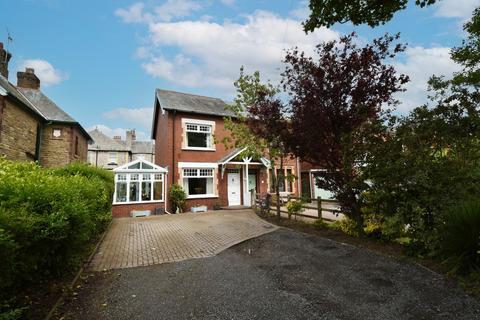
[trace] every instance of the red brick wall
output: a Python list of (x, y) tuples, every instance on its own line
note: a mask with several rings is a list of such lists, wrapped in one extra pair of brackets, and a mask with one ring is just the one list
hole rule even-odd
[[(223, 118), (217, 116), (199, 115), (187, 113), (177, 112), (174, 118), (172, 111), (166, 111), (163, 115), (159, 109), (157, 121), (157, 130), (155, 140), (155, 163), (163, 167), (168, 166), (169, 171), (168, 176), (168, 187), (173, 183), (181, 184), (179, 171), (178, 162), (216, 162), (223, 157), (231, 152), (231, 149), (227, 150), (222, 142), (215, 144), (215, 151), (182, 150), (183, 133), (182, 122), (182, 118), (194, 119), (211, 121), (215, 121), (215, 127), (214, 136), (217, 141), (222, 141), (224, 137), (230, 136), (230, 132), (225, 128)], [(211, 209), (215, 203), (224, 206), (228, 206), (228, 196), (226, 171), (223, 180), (221, 177), (221, 171), (219, 167), (217, 176), (218, 198), (200, 199), (191, 199), (187, 200), (187, 211), (192, 206), (197, 204), (202, 205), (206, 205)], [(257, 192), (264, 194), (268, 191), (268, 181), (266, 169), (262, 166), (257, 172)], [(286, 165), (291, 166), (295, 175), (297, 175), (297, 163), (296, 159), (286, 159)], [(173, 131), (175, 131), (175, 142), (173, 142)], [(298, 195), (299, 188), (296, 185), (295, 190)], [(167, 208), (170, 209), (170, 204), (167, 204)], [(243, 177), (241, 177), (241, 183), (243, 183)], [(264, 181), (263, 185), (260, 181)]]
[(152, 215), (156, 214), (155, 213), (155, 209), (158, 208), (164, 208), (164, 203), (147, 203), (143, 204), (114, 204), (112, 207), (112, 215), (114, 218), (123, 217), (129, 217), (131, 216), (130, 212), (133, 210), (150, 210)]

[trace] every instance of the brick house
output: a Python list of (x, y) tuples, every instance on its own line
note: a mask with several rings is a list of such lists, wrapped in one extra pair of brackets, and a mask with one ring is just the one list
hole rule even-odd
[(301, 193), (302, 197), (309, 198), (316, 198), (320, 197), (322, 199), (334, 199), (333, 194), (329, 191), (318, 187), (315, 182), (316, 181), (316, 177), (320, 172), (325, 171), (321, 165), (317, 165), (304, 161), (300, 161), (300, 173)]
[[(154, 115), (152, 127), (152, 137), (155, 141), (155, 164), (168, 169), (168, 185), (175, 183), (183, 187), (187, 194), (187, 208), (197, 205), (205, 205), (210, 209), (215, 205), (223, 206), (237, 206), (242, 205), (251, 206), (250, 190), (254, 189), (256, 193), (266, 193), (271, 189), (269, 164), (267, 159), (247, 159), (241, 157), (241, 149), (229, 150), (222, 144), (214, 141), (222, 141), (224, 137), (231, 135), (224, 125), (224, 117), (236, 117), (231, 111), (225, 109), (226, 103), (219, 99), (165, 90), (157, 89), (155, 95)], [(283, 181), (280, 187), (281, 192), (286, 194), (299, 195), (300, 186), (299, 181)], [(284, 174), (299, 175), (298, 159), (288, 159), (284, 167)]]
[(150, 162), (154, 162), (154, 154), (155, 150), (153, 141), (137, 141), (135, 130), (126, 130), (126, 139), (122, 140), (120, 136), (114, 136), (113, 139), (104, 134), (97, 128), (89, 132), (89, 133), (93, 140), (88, 146), (88, 162), (95, 166), (111, 170), (119, 166), (123, 166), (127, 163), (140, 159)]
[(0, 43), (0, 155), (12, 160), (27, 161), (38, 161), (40, 165), (48, 167), (57, 167), (66, 165), (74, 161), (86, 161), (87, 155), (87, 143), (91, 139), (89, 135), (80, 124), (66, 113), (40, 90), (40, 81), (31, 68), (27, 68), (24, 72), (17, 72), (17, 87), (8, 81), (8, 63), (11, 57), (10, 53), (3, 48), (3, 43)]

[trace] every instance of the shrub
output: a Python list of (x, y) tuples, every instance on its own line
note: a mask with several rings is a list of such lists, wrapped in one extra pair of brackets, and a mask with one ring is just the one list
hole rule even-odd
[(303, 206), (303, 202), (300, 200), (290, 200), (286, 205), (286, 206), (288, 213), (288, 217), (290, 220), (291, 216), (291, 215), (295, 215), (295, 220), (297, 215), (297, 214), (301, 213), (304, 209)]
[(185, 207), (187, 195), (181, 186), (177, 184), (173, 184), (170, 188), (169, 195), (172, 206), (173, 213), (176, 213), (177, 209), (178, 208), (182, 213), (185, 209)]
[(322, 219), (317, 219), (313, 224), (313, 226), (317, 229), (324, 229), (329, 227), (329, 224), (327, 223)]
[(446, 212), (444, 225), (440, 230), (440, 236), (441, 240), (440, 247), (440, 252), (443, 258), (445, 258), (444, 262), (451, 273), (466, 273), (480, 270), (480, 200), (474, 200), (452, 208)]
[(78, 265), (92, 241), (104, 228), (111, 217), (111, 207), (113, 187), (113, 179), (110, 173), (80, 164), (74, 164), (61, 169), (44, 169), (33, 163), (7, 161), (0, 157), (0, 315), (7, 308), (2, 306), (11, 306), (16, 303), (8, 302), (29, 285), (51, 276), (58, 276)]

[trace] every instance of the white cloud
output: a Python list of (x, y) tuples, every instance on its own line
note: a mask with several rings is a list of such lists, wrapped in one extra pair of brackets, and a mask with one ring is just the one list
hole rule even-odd
[(152, 124), (153, 112), (153, 108), (117, 108), (103, 114), (102, 117), (109, 120), (120, 120), (129, 124), (133, 126), (139, 126), (143, 129), (149, 129)]
[(158, 21), (168, 22), (176, 18), (181, 18), (189, 16), (190, 14), (203, 8), (204, 7), (197, 2), (189, 0), (169, 0), (158, 6), (151, 8), (152, 13), (146, 12), (146, 5), (141, 2), (135, 3), (126, 9), (120, 8), (115, 11), (116, 15), (122, 18), (125, 23), (150, 23)]
[(46, 87), (56, 85), (63, 81), (68, 79), (68, 74), (59, 70), (54, 68), (52, 64), (45, 60), (39, 59), (28, 59), (23, 61), (20, 65), (19, 71), (23, 71), (26, 68), (33, 68), (37, 76), (41, 81), (41, 85)]
[(400, 73), (406, 74), (410, 77), (410, 81), (406, 86), (407, 91), (398, 95), (402, 102), (402, 106), (399, 106), (398, 111), (403, 113), (423, 104), (427, 102), (427, 82), (432, 75), (444, 75), (448, 78), (454, 72), (459, 71), (460, 67), (450, 58), (450, 48), (444, 47), (439, 47), (427, 48), (419, 47), (408, 48), (405, 53), (407, 59), (402, 63), (399, 62), (395, 64), (396, 70)]
[(277, 81), (282, 67), (281, 61), (285, 54), (284, 50), (297, 46), (308, 54), (313, 54), (315, 46), (321, 42), (339, 38), (339, 33), (329, 29), (323, 28), (318, 29), (313, 33), (305, 34), (299, 21), (288, 18), (282, 18), (272, 13), (263, 11), (258, 11), (245, 17), (244, 23), (233, 23), (226, 21), (222, 23), (203, 21), (158, 22), (149, 24), (149, 35), (152, 51), (167, 48), (172, 48), (180, 52), (172, 57), (168, 57), (162, 54), (156, 54), (141, 65), (146, 72), (154, 77), (163, 78), (173, 83), (193, 87), (210, 87), (224, 90), (232, 90), (234, 81), (238, 76), (240, 66), (244, 65), (248, 71), (260, 70), (264, 78)]
[(480, 0), (442, 0), (437, 2), (435, 5), (436, 7), (435, 16), (449, 18), (454, 18), (469, 19), (472, 15), (473, 11), (476, 7), (480, 6)]
[(221, 0), (221, 2), (225, 5), (229, 6), (233, 6), (235, 4), (235, 0)]
[(115, 13), (117, 16), (121, 17), (124, 22), (127, 23), (139, 23), (147, 21), (149, 17), (144, 15), (143, 10), (145, 6), (143, 3), (136, 3), (125, 9), (121, 8), (116, 10)]
[(290, 15), (299, 19), (303, 21), (304, 20), (305, 20), (309, 17), (310, 13), (309, 5), (309, 1), (305, 0), (302, 0), (297, 7), (290, 12)]
[[(121, 136), (123, 140), (125, 137), (127, 128), (111, 128), (105, 125), (101, 124), (97, 124), (87, 128), (87, 131), (91, 131), (95, 129), (97, 129), (109, 137), (112, 138), (115, 136)], [(149, 136), (143, 131), (140, 131), (136, 130), (136, 140), (150, 140)]]

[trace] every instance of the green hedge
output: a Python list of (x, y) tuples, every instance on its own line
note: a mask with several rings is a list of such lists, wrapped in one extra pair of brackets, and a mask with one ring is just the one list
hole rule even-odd
[(12, 303), (12, 298), (28, 286), (49, 277), (56, 277), (77, 267), (83, 258), (86, 250), (104, 229), (111, 218), (111, 207), (114, 184), (112, 173), (105, 170), (94, 168), (84, 164), (73, 164), (61, 169), (45, 169), (32, 162), (13, 162), (0, 158), (0, 315), (10, 307), (1, 307)]

